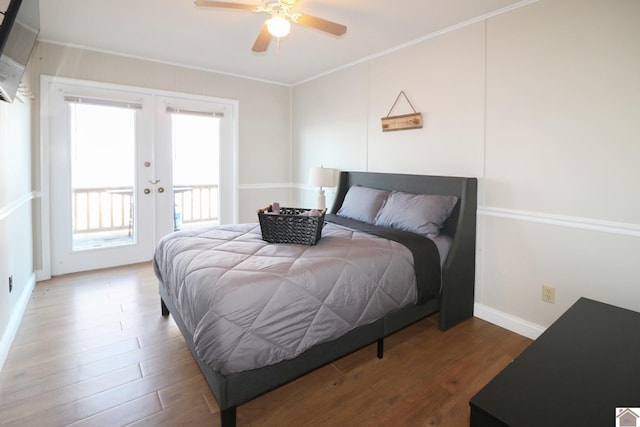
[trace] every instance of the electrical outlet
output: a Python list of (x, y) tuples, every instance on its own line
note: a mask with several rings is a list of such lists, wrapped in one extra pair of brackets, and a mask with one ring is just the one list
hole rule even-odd
[(553, 304), (555, 303), (555, 288), (547, 285), (543, 285), (542, 288), (542, 301), (545, 302)]
[(9, 293), (11, 293), (13, 289), (13, 276), (9, 276)]

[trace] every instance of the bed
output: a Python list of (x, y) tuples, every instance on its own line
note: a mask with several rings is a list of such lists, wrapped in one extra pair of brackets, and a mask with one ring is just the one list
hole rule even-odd
[[(322, 237), (315, 246), (267, 243), (262, 241), (258, 224), (241, 224), (173, 233), (159, 242), (154, 259), (154, 269), (158, 278), (162, 315), (172, 315), (219, 404), (222, 427), (233, 427), (236, 423), (236, 407), (260, 395), (367, 345), (377, 343), (377, 357), (383, 358), (384, 337), (439, 311), (439, 328), (445, 330), (472, 316), (474, 295), (477, 179), (473, 178), (356, 172), (341, 172), (332, 212), (326, 216)], [(437, 198), (441, 223), (417, 229), (403, 216), (398, 223), (399, 202), (421, 202)]]

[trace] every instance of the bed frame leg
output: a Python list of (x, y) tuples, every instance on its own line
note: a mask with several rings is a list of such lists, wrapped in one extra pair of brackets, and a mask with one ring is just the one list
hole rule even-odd
[(164, 301), (163, 301), (161, 297), (161, 310), (162, 316), (167, 316), (170, 314), (169, 310), (166, 305)]
[(234, 406), (220, 411), (221, 421), (221, 427), (235, 427), (236, 425), (236, 407)]
[(383, 358), (384, 350), (384, 341), (382, 338), (377, 341), (377, 355), (378, 359), (382, 359)]

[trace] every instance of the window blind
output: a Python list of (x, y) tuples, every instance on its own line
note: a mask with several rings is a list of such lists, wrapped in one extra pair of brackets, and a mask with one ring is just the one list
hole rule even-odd
[(122, 108), (137, 109), (141, 110), (143, 107), (142, 103), (124, 101), (108, 100), (107, 99), (91, 98), (76, 96), (65, 96), (64, 100), (68, 102), (82, 104), (101, 106), (117, 107)]
[(212, 117), (219, 118), (224, 118), (224, 112), (219, 112), (187, 110), (171, 106), (167, 106), (165, 110), (169, 113), (181, 114), (192, 115)]

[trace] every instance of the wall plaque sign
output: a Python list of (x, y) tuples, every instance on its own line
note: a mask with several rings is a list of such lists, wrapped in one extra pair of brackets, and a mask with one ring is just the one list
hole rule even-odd
[[(397, 97), (386, 117), (381, 118), (382, 124), (382, 132), (422, 128), (423, 127), (422, 114), (416, 111), (404, 92), (402, 90)], [(403, 96), (413, 111), (415, 113), (396, 116), (391, 116), (391, 114), (401, 96)]]

